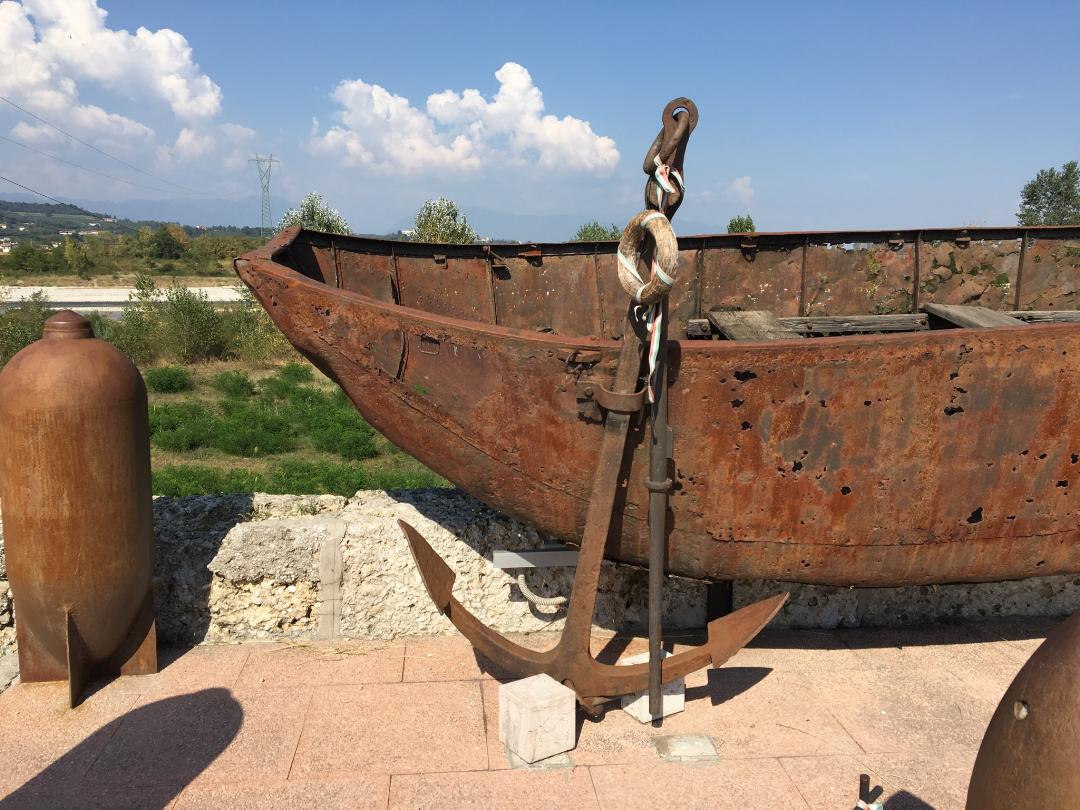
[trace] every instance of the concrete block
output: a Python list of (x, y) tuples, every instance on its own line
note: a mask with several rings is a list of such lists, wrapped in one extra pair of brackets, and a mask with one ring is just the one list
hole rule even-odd
[(571, 750), (575, 747), (576, 703), (573, 691), (544, 673), (501, 685), (499, 691), (499, 738), (508, 750), (526, 762), (531, 763)]
[[(649, 714), (648, 690), (621, 697), (621, 708), (641, 723), (645, 723), (684, 711), (685, 706), (685, 678), (679, 678), (662, 686), (661, 695), (661, 713), (655, 717)], [(650, 658), (647, 652), (619, 660), (619, 665), (647, 664)], [(661, 657), (668, 657), (670, 653), (662, 650)]]

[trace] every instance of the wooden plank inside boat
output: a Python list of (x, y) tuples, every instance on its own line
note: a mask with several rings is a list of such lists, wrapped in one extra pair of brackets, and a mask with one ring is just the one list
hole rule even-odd
[(873, 333), (878, 332), (905, 332), (927, 330), (929, 321), (924, 313), (911, 314), (861, 315), (787, 317), (779, 319), (781, 323), (801, 333), (842, 334)]
[(731, 340), (743, 340), (758, 341), (802, 338), (801, 334), (781, 323), (775, 315), (766, 311), (710, 311), (707, 316), (714, 326), (726, 337)]
[(935, 304), (926, 304), (921, 308), (930, 315), (957, 327), (974, 328), (984, 328), (1020, 326), (1025, 322), (1004, 313), (977, 306), (970, 306)]

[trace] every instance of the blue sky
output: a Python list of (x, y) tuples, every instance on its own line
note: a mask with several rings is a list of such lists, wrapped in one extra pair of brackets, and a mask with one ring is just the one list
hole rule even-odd
[[(659, 125), (659, 112), (670, 97), (688, 95), (702, 114), (687, 155), (688, 198), (678, 218), (722, 230), (731, 215), (749, 211), (762, 231), (1012, 223), (1020, 188), (1038, 169), (1080, 157), (1080, 3), (789, 3), (729, 4), (549, 3), (533, 4), (201, 2), (161, 3), (100, 1), (104, 21), (87, 0), (31, 0), (0, 4), (0, 51), (19, 61), (6, 69), (0, 52), (0, 94), (161, 178), (215, 195), (238, 198), (257, 191), (257, 177), (245, 158), (256, 150), (280, 157), (274, 194), (292, 200), (315, 188), (345, 213), (355, 231), (381, 231), (406, 223), (426, 197), (449, 195), (463, 208), (623, 222), (640, 206), (642, 156)], [(154, 194), (72, 170), (0, 141), (0, 172), (48, 193), (93, 199), (143, 198)], [(0, 103), (0, 134), (97, 169), (152, 185), (157, 183), (26, 122), (11, 108)], [(506, 103), (492, 103), (502, 87)]]

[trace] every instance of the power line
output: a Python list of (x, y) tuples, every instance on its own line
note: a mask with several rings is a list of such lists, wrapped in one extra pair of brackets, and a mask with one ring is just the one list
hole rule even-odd
[[(71, 203), (66, 203), (48, 195), (29, 187), (0, 174), (0, 179), (34, 194), (57, 204), (71, 208), (85, 215), (96, 218), (100, 215), (96, 214)], [(133, 233), (138, 233), (138, 229), (127, 226), (118, 221), (110, 223)]]
[(27, 150), (90, 173), (138, 188), (164, 193), (176, 194), (181, 192), (170, 189), (158, 188), (136, 183), (95, 170), (43, 151), (0, 134), (0, 139)]
[(94, 145), (75, 136), (12, 101), (6, 97), (0, 96), (0, 100), (5, 102), (21, 112), (40, 122), (73, 140), (133, 170), (165, 184), (174, 186), (190, 193), (206, 196), (215, 196), (159, 177), (113, 155), (99, 148)]

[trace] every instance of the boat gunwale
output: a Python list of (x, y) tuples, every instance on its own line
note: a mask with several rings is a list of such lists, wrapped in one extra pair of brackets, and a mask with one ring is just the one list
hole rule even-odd
[[(339, 238), (353, 240), (370, 238), (333, 234), (293, 227), (281, 232), (267, 244), (234, 259), (234, 268), (240, 260), (259, 266), (260, 272), (359, 303), (386, 314), (476, 334), (489, 339), (505, 337), (549, 347), (617, 350), (622, 344), (620, 340), (595, 336), (564, 336), (552, 333), (543, 333), (438, 314), (399, 303), (388, 302), (357, 292), (344, 289), (310, 277), (277, 259), (303, 234), (313, 234), (333, 240)], [(715, 340), (682, 338), (668, 341), (678, 344), (680, 353), (690, 348), (696, 353), (737, 353), (747, 349), (801, 349), (805, 351), (854, 343), (864, 346), (918, 340), (933, 344), (948, 337), (990, 333), (997, 334), (1066, 331), (1080, 328), (1079, 322), (1025, 323), (1015, 326), (977, 327), (954, 327), (943, 329), (833, 335), (810, 338), (801, 337), (772, 340)], [(1051, 230), (1074, 231), (1080, 239), (1080, 226), (1048, 226), (1021, 230)], [(476, 248), (476, 245), (449, 245), (432, 243), (425, 246), (440, 248)], [(422, 245), (426, 244), (381, 240), (388, 244)]]

